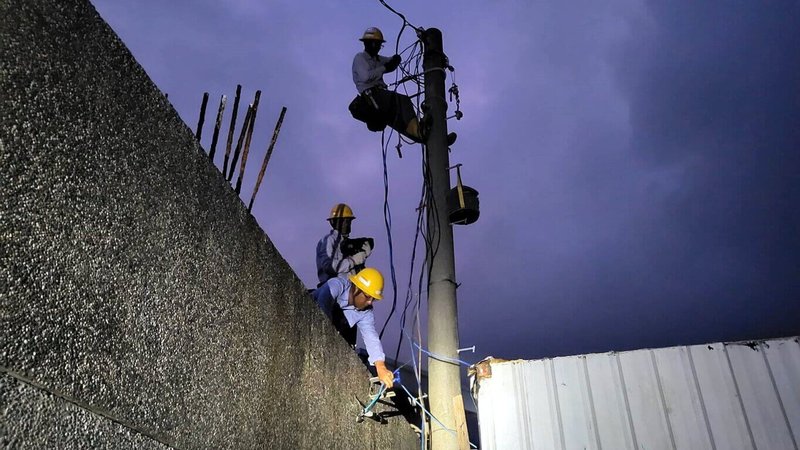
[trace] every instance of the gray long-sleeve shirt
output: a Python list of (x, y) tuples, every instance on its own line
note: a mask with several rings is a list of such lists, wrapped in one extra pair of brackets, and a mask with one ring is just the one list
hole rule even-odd
[(316, 263), (319, 282), (324, 284), (328, 279), (341, 275), (354, 274), (350, 273), (355, 265), (352, 259), (342, 255), (340, 245), (345, 238), (337, 230), (331, 230), (331, 232), (323, 237), (318, 243), (316, 249)]
[(376, 86), (387, 87), (386, 83), (382, 79), (385, 69), (384, 65), (392, 58), (379, 55), (375, 58), (364, 52), (360, 52), (355, 55), (352, 66), (353, 80), (360, 95), (365, 90)]

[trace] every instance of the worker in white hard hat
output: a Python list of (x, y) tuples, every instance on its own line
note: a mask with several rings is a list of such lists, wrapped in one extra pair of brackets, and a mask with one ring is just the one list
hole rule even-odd
[(367, 267), (354, 275), (335, 277), (330, 279), (312, 293), (316, 302), (340, 333), (351, 346), (355, 347), (357, 334), (360, 333), (368, 354), (368, 363), (375, 366), (378, 378), (390, 389), (393, 385), (394, 374), (386, 368), (384, 351), (378, 334), (375, 328), (375, 321), (372, 308), (373, 302), (381, 300), (384, 282), (382, 274), (378, 270)]
[(346, 203), (339, 203), (332, 208), (328, 220), (332, 230), (320, 239), (316, 248), (316, 262), (319, 286), (331, 278), (341, 275), (353, 275), (365, 265), (365, 261), (370, 255), (372, 251), (371, 239), (364, 243), (352, 254), (343, 254), (342, 245), (349, 237), (352, 222), (355, 218), (352, 210)]
[[(391, 57), (379, 55), (380, 50), (385, 42), (382, 31), (376, 27), (370, 27), (365, 31), (360, 39), (364, 46), (364, 51), (355, 55), (352, 66), (353, 81), (359, 94), (350, 106), (350, 111), (356, 119), (364, 121), (369, 129), (373, 131), (381, 131), (387, 125), (393, 128), (405, 136), (417, 142), (425, 142), (426, 138), (425, 127), (421, 127), (412, 103), (409, 97), (387, 89), (387, 85), (383, 80), (383, 74), (395, 71), (402, 61), (400, 56), (396, 54)], [(456, 133), (450, 133), (447, 137), (447, 145), (452, 145), (456, 138)]]

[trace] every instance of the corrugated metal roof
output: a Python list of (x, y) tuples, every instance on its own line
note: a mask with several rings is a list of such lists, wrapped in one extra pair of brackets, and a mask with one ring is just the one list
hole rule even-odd
[(731, 450), (740, 449), (797, 449), (800, 442), (800, 342), (795, 337), (757, 342), (724, 343), (583, 355), (528, 361), (489, 360), (480, 364), (488, 365), (491, 376), (473, 376), (473, 388), (477, 401), (482, 449), (649, 449)]

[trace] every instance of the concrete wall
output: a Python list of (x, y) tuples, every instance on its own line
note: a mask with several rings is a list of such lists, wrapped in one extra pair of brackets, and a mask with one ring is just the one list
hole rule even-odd
[(309, 298), (299, 280), (195, 141), (192, 133), (88, 1), (0, 0), (0, 353), (0, 443), (18, 448), (68, 447), (161, 448), (417, 448), (418, 441), (406, 422), (396, 417), (387, 425), (355, 422), (355, 396), (366, 399), (368, 373)]

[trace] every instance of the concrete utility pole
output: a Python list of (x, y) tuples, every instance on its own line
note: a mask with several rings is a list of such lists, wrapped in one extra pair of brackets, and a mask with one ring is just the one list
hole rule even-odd
[[(424, 45), (425, 99), (427, 114), (432, 121), (426, 148), (432, 195), (427, 204), (427, 218), (428, 234), (431, 244), (427, 256), (429, 271), (428, 290), (428, 338), (430, 352), (450, 358), (458, 358), (458, 329), (453, 239), (452, 228), (448, 219), (447, 195), (450, 189), (446, 110), (445, 69), (448, 65), (443, 49), (441, 32), (434, 28), (421, 32)], [(431, 436), (432, 450), (468, 449), (469, 445), (461, 389), (459, 365), (440, 361), (430, 357), (428, 369), (430, 412), (451, 431), (445, 430), (435, 421), (431, 421)]]

